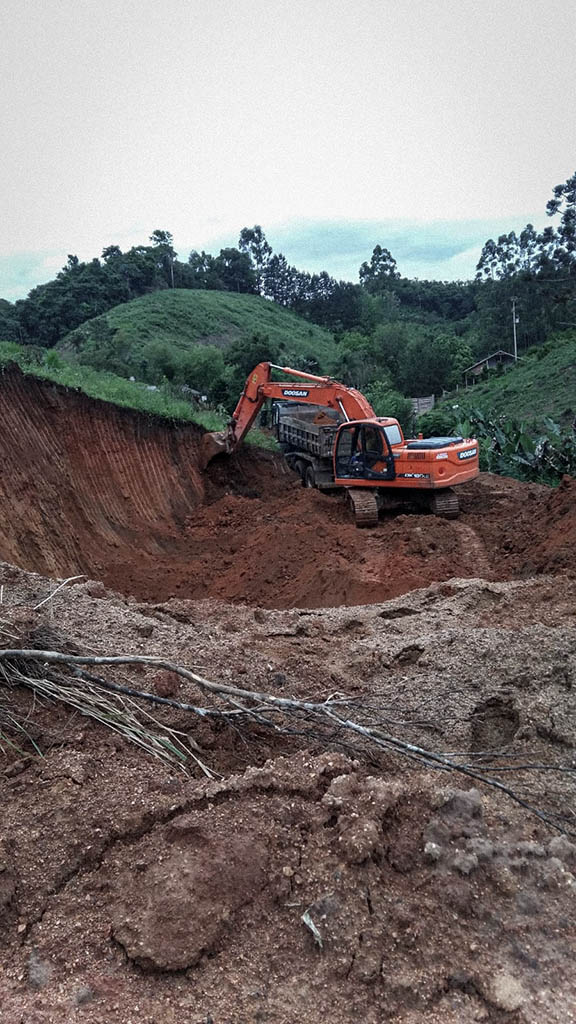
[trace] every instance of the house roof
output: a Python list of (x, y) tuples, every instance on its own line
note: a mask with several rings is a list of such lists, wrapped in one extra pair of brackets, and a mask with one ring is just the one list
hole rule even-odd
[(510, 353), (503, 350), (497, 350), (497, 351), (485, 357), (484, 357), (465, 369), (462, 373), (466, 373), (487, 362), (497, 356), (505, 356), (510, 359), (514, 360), (514, 355)]

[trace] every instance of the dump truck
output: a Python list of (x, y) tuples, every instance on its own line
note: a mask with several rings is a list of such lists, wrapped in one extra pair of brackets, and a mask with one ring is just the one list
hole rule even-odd
[[(301, 478), (305, 486), (330, 491), (345, 491), (358, 527), (376, 526), (380, 509), (393, 505), (405, 505), (429, 511), (445, 518), (456, 518), (459, 512), (459, 501), (453, 488), (479, 475), (478, 441), (457, 436), (405, 439), (397, 418), (377, 417), (369, 402), (360, 392), (332, 379), (264, 362), (253, 368), (226, 431), (206, 434), (203, 439), (203, 461), (205, 466), (216, 454), (233, 452), (240, 444), (267, 400), (274, 401), (272, 421), (274, 431), (287, 462)], [(296, 383), (272, 380), (272, 370), (298, 379)]]

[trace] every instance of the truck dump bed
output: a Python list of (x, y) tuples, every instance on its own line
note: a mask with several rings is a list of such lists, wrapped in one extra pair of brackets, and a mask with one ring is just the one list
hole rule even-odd
[(320, 458), (331, 458), (335, 434), (341, 421), (340, 417), (335, 413), (316, 406), (301, 406), (295, 409), (287, 409), (283, 407), (278, 408), (276, 429), (279, 443), (292, 449), (308, 452)]

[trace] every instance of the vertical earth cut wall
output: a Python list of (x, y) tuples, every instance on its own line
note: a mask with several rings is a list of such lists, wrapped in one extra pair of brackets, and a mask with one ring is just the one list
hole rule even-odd
[(135, 559), (170, 549), (170, 535), (205, 497), (204, 482), (198, 466), (198, 448), (203, 429), (194, 425), (178, 425), (89, 398), (82, 393), (23, 375), (17, 368), (7, 368), (0, 376), (2, 427), (0, 434), (1, 473), (0, 488), (0, 559), (52, 576), (84, 571), (93, 576), (98, 567), (114, 559), (117, 550), (130, 551)]

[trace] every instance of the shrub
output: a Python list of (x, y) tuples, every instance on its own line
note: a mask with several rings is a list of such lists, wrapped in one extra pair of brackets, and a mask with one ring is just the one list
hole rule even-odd
[(456, 424), (461, 416), (459, 409), (449, 409), (442, 407), (440, 408), (435, 408), (419, 417), (417, 425), (418, 431), (423, 433), (425, 437), (442, 436), (449, 436), (454, 435)]

